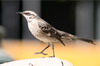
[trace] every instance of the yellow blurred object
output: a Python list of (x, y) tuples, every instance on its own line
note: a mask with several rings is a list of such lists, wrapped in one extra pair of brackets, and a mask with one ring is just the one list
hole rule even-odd
[[(100, 45), (98, 41), (97, 45), (87, 44), (89, 43), (75, 42), (77, 43), (73, 42), (75, 43), (67, 43), (66, 46), (64, 46), (61, 44), (55, 44), (55, 51), (56, 57), (58, 57), (62, 59), (67, 60), (74, 64), (74, 66), (100, 66)], [(30, 40), (25, 40), (21, 41), (17, 40), (3, 40), (3, 46), (4, 48), (9, 54), (11, 56), (17, 60), (24, 59), (37, 58), (44, 57), (48, 57), (53, 54), (51, 54), (52, 52), (51, 47), (46, 50), (46, 51), (44, 52), (49, 54), (45, 56), (40, 54), (41, 55), (34, 55), (34, 53), (40, 51), (46, 46), (48, 45), (43, 43)]]

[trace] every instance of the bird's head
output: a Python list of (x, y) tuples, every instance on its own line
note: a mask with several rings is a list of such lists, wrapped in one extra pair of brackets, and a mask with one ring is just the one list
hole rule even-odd
[(19, 12), (17, 13), (21, 14), (28, 20), (34, 19), (37, 15), (34, 11), (26, 10), (28, 11)]

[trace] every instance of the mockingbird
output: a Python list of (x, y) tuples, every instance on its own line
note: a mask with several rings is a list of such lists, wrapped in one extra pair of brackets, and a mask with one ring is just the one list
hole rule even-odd
[(71, 41), (80, 40), (87, 42), (91, 44), (94, 44), (95, 45), (93, 41), (88, 39), (79, 38), (71, 34), (67, 33), (63, 31), (61, 31), (57, 29), (52, 26), (47, 22), (41, 18), (33, 11), (27, 10), (29, 11), (19, 12), (19, 13), (23, 15), (26, 19), (28, 23), (28, 27), (33, 36), (40, 40), (41, 41), (42, 41), (48, 44), (48, 46), (44, 48), (41, 52), (37, 52), (34, 54), (40, 54), (47, 55), (47, 54), (43, 52), (49, 47), (51, 46), (49, 45), (52, 45), (53, 55), (53, 57), (55, 57), (54, 48), (54, 44), (52, 43), (59, 42), (65, 46), (65, 42)]

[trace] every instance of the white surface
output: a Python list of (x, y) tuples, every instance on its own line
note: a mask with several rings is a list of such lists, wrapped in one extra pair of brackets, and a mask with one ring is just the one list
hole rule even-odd
[(73, 64), (68, 61), (64, 60), (62, 60), (58, 58), (48, 57), (50, 58), (44, 58), (32, 59), (20, 60), (6, 63), (2, 64), (0, 64), (0, 66), (73, 66)]

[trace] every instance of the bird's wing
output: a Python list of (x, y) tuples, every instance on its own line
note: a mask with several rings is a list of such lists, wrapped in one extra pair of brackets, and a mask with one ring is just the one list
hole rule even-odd
[(75, 40), (76, 36), (73, 35), (69, 33), (63, 31), (57, 30), (60, 35), (61, 35), (62, 39), (69, 40)]
[(46, 34), (51, 37), (53, 37), (60, 41), (64, 46), (65, 46), (65, 45), (61, 39), (61, 35), (58, 33), (56, 29), (49, 24), (45, 22), (46, 23), (40, 22), (39, 21), (38, 25), (41, 30)]

